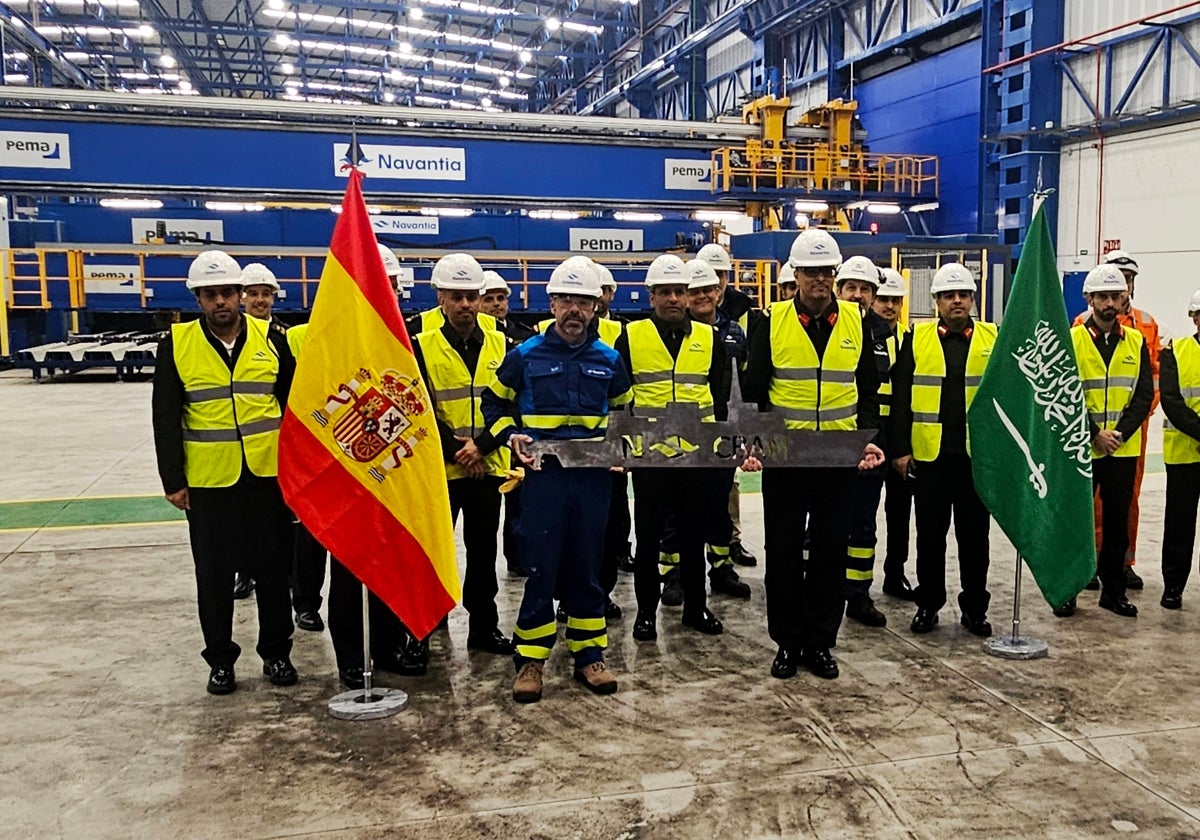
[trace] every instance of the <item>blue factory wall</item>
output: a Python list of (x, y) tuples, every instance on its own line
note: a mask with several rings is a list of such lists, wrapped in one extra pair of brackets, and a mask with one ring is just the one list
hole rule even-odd
[(977, 39), (854, 86), (854, 97), (859, 103), (859, 116), (868, 133), (867, 142), (871, 151), (937, 155), (940, 159), (940, 207), (931, 228), (938, 235), (978, 233), (978, 164), (981, 151), (979, 138), (981, 42)]

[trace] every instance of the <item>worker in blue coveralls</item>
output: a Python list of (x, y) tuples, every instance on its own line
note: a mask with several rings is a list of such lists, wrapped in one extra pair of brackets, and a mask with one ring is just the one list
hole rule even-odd
[(601, 276), (591, 261), (584, 257), (570, 257), (554, 270), (546, 287), (555, 324), (508, 353), (481, 402), (485, 421), (493, 436), (509, 446), (527, 468), (523, 488), (523, 508), (519, 531), (523, 541), (522, 558), (529, 572), (515, 630), (517, 676), (513, 688), (513, 699), (524, 704), (542, 699), (543, 668), (558, 634), (553, 601), (556, 588), (563, 593), (567, 616), (566, 643), (575, 660), (575, 678), (596, 694), (613, 694), (618, 682), (603, 662), (607, 644), (604, 590), (598, 579), (611, 494), (610, 472), (603, 468), (566, 469), (549, 456), (537, 470), (525, 446), (535, 440), (581, 440), (602, 438), (607, 428), (609, 410), (627, 404), (631, 397), (630, 381), (619, 356), (590, 329), (601, 293)]

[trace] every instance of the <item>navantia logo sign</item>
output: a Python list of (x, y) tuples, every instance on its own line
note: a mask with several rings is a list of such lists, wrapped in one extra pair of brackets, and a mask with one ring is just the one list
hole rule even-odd
[(644, 250), (643, 239), (643, 231), (638, 229), (572, 228), (570, 228), (568, 250), (574, 252), (611, 253), (632, 252), (640, 252)]
[(0, 167), (10, 167), (44, 169), (71, 169), (69, 135), (64, 133), (51, 133), (10, 131), (0, 133)]
[(372, 228), (379, 234), (430, 235), (440, 235), (440, 219), (435, 216), (397, 216), (371, 216)]
[(711, 191), (711, 164), (710, 160), (678, 159), (669, 158), (664, 161), (665, 174), (664, 188), (668, 190), (680, 190)]
[[(358, 164), (361, 171), (370, 177), (411, 180), (465, 181), (467, 176), (465, 149), (460, 147), (438, 147), (359, 144), (363, 158)], [(345, 177), (349, 143), (341, 142), (333, 144), (334, 174)]]

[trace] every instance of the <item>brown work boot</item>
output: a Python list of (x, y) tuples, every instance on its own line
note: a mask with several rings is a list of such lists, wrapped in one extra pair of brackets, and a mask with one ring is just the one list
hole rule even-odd
[(542, 695), (543, 675), (543, 663), (539, 661), (529, 661), (524, 664), (519, 671), (513, 685), (513, 699), (519, 703), (531, 703), (539, 701)]
[(618, 686), (616, 678), (607, 668), (603, 661), (597, 661), (581, 668), (576, 668), (574, 675), (575, 679), (581, 682), (591, 691), (598, 694), (611, 694), (617, 692)]

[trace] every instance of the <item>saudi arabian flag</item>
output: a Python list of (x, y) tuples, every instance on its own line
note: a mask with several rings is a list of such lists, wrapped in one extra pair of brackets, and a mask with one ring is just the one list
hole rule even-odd
[(1024, 245), (997, 341), (968, 414), (974, 480), (979, 496), (1026, 562), (1047, 601), (1056, 608), (1076, 596), (1096, 573), (1090, 429), (1048, 223), (1039, 202)]

